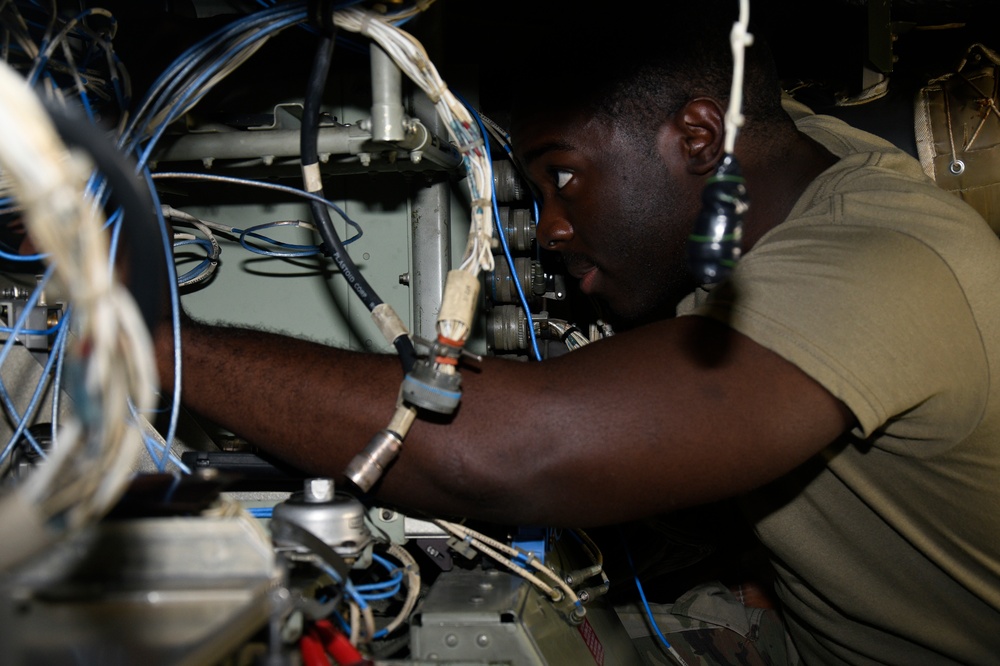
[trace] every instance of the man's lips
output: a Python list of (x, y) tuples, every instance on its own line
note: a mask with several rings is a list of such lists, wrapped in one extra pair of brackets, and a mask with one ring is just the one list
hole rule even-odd
[(580, 281), (580, 288), (582, 292), (588, 295), (593, 293), (598, 273), (598, 267), (590, 261), (577, 257), (566, 259), (566, 266), (569, 273)]

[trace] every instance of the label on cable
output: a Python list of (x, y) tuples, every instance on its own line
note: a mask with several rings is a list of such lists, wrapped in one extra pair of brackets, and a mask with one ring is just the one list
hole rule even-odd
[(305, 188), (307, 192), (314, 194), (322, 191), (322, 177), (318, 163), (307, 164), (302, 166), (302, 170)]

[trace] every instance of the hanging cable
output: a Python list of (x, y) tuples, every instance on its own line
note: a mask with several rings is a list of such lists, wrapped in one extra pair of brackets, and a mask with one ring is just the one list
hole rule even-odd
[[(310, 206), (319, 231), (332, 259), (336, 264), (353, 291), (362, 301), (378, 323), (388, 317), (396, 323), (388, 329), (380, 325), (382, 332), (391, 331), (386, 337), (396, 349), (405, 374), (412, 369), (416, 356), (411, 339), (401, 321), (385, 304), (361, 273), (348, 254), (335, 229), (326, 207), (311, 199)], [(323, 197), (322, 178), (319, 167), (318, 144), (322, 97), (329, 71), (334, 45), (334, 26), (328, 26), (328, 31), (321, 36), (308, 80), (307, 90), (304, 99), (300, 138), (301, 167), (305, 191)]]
[(493, 235), (492, 168), (484, 148), (485, 138), (469, 112), (458, 100), (441, 78), (422, 45), (412, 36), (377, 14), (353, 8), (332, 11), (332, 26), (368, 37), (423, 91), (434, 105), (452, 141), (463, 158), (470, 195), (471, 224), (466, 249), (459, 268), (448, 273), (437, 321), (437, 338), (432, 342), (427, 357), (418, 359), (406, 374), (402, 383), (395, 413), (389, 426), (375, 435), (365, 448), (348, 464), (345, 474), (361, 491), (369, 491), (397, 455), (419, 408), (442, 414), (453, 414), (461, 398), (458, 365), (474, 323), (478, 302), (480, 271), (493, 271), (492, 239)]

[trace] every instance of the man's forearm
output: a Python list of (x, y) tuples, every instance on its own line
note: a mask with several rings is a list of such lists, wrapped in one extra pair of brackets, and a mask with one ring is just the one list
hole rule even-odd
[[(354, 449), (359, 451), (373, 433), (382, 427), (373, 425), (391, 418), (401, 374), (399, 362), (392, 356), (359, 354), (281, 335), (249, 329), (209, 326), (187, 321), (182, 330), (181, 348), (182, 352), (181, 374), (182, 400), (187, 408), (313, 474), (333, 476), (342, 472)], [(160, 370), (164, 385), (173, 385), (173, 364), (164, 339), (159, 340)]]

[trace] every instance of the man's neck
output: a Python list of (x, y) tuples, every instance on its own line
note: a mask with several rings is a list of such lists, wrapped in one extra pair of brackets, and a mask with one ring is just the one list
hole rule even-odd
[(782, 131), (777, 141), (773, 136), (768, 137), (766, 146), (757, 146), (764, 141), (756, 141), (743, 147), (745, 153), (753, 156), (743, 166), (750, 203), (743, 225), (743, 252), (749, 251), (762, 236), (785, 220), (806, 189), (820, 174), (834, 164), (838, 158), (812, 139), (793, 128), (786, 132)]

